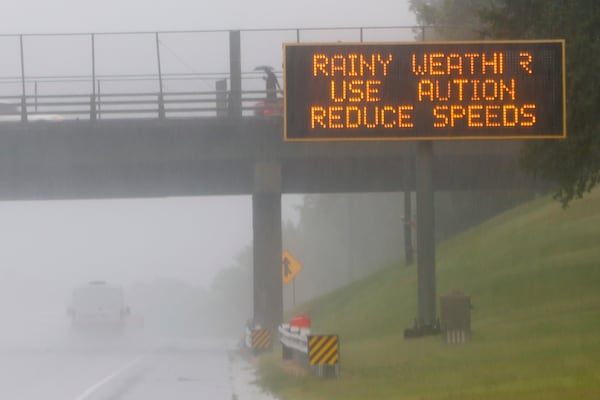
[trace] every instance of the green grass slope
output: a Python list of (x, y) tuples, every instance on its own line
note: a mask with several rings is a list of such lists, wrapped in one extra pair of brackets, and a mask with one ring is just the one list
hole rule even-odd
[(438, 295), (457, 289), (471, 295), (473, 340), (467, 345), (444, 345), (439, 337), (403, 340), (402, 329), (411, 326), (416, 313), (416, 268), (396, 265), (302, 307), (313, 319), (313, 331), (320, 333), (339, 333), (341, 342), (341, 375), (339, 379), (321, 379), (311, 376), (292, 376), (281, 367), (279, 350), (261, 360), (260, 369), (262, 383), (282, 399), (487, 399), (600, 399), (600, 189), (562, 210), (558, 203), (548, 198), (538, 200), (497, 217), (439, 246), (437, 257)]

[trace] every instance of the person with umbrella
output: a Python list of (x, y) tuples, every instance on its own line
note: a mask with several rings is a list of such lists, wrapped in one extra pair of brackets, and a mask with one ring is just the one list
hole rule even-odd
[(277, 90), (281, 90), (277, 77), (273, 71), (273, 68), (269, 66), (259, 66), (255, 68), (256, 71), (260, 70), (264, 71), (267, 76), (262, 78), (265, 80), (266, 98), (266, 103), (275, 103), (277, 100)]

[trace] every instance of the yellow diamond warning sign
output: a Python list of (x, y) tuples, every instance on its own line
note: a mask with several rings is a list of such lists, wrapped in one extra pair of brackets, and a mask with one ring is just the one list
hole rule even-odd
[(282, 280), (284, 284), (290, 283), (294, 278), (302, 269), (302, 265), (293, 257), (289, 251), (285, 250), (282, 254)]

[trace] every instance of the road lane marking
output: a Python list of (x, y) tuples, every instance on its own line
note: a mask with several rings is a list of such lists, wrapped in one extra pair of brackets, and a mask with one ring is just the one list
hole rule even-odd
[(125, 371), (130, 368), (134, 365), (138, 363), (143, 358), (141, 356), (125, 364), (112, 373), (108, 375), (96, 383), (92, 385), (88, 388), (85, 391), (75, 398), (75, 400), (85, 400), (87, 399), (103, 386), (111, 381)]

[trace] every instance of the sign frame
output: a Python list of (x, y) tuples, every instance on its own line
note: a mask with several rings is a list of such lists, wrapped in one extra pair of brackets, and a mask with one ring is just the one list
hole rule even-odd
[[(334, 43), (330, 42), (314, 43), (284, 43), (283, 48), (284, 76), (284, 142), (324, 142), (347, 141), (409, 141), (432, 140), (485, 140), (538, 139), (565, 139), (567, 135), (566, 100), (566, 70), (565, 39), (551, 39), (549, 40), (499, 40), (445, 41), (415, 42), (346, 42)], [(462, 130), (470, 129), (469, 133), (456, 133), (455, 127), (453, 133), (448, 129), (441, 134), (437, 127), (417, 126), (406, 137), (399, 133), (395, 135), (391, 134), (381, 135), (361, 133), (356, 132), (368, 131), (366, 128), (358, 129), (345, 127), (325, 136), (307, 133), (310, 124), (305, 122), (307, 129), (299, 129), (295, 122), (291, 122), (293, 113), (297, 113), (298, 101), (290, 101), (290, 79), (300, 79), (299, 76), (290, 77), (291, 72), (288, 63), (288, 49), (312, 49), (316, 51), (321, 48), (339, 48), (355, 49), (359, 48), (374, 52), (377, 48), (404, 47), (424, 49), (423, 51), (447, 46), (449, 53), (453, 47), (458, 48), (472, 45), (475, 50), (486, 51), (489, 47), (500, 49), (504, 46), (512, 51), (511, 46), (527, 45), (540, 46), (549, 45), (554, 46), (559, 45), (561, 50), (555, 51), (560, 59), (551, 59), (561, 70), (551, 76), (553, 83), (559, 86), (559, 93), (552, 105), (556, 108), (561, 108), (559, 116), (551, 110), (544, 110), (543, 118), (554, 118), (551, 124), (555, 132), (549, 133), (510, 133), (511, 125), (500, 128), (486, 128), (478, 129), (470, 127)], [(540, 101), (543, 105), (548, 92), (527, 94), (527, 96), (534, 96), (536, 100), (535, 107)], [(405, 77), (401, 74), (398, 80), (418, 81), (417, 77), (411, 76)], [(302, 85), (295, 82), (294, 86), (311, 86), (305, 80)], [(303, 116), (311, 114), (305, 110), (299, 113)], [(508, 133), (490, 133), (494, 131), (508, 131)], [(541, 80), (546, 76), (542, 75), (534, 79)], [(332, 85), (331, 100), (334, 95)], [(513, 98), (516, 91), (513, 85)], [(418, 104), (412, 104), (416, 110)], [(556, 123), (554, 119), (563, 119)], [(291, 135), (290, 128), (295, 131)], [(310, 97), (310, 93), (303, 96)], [(417, 112), (423, 112), (420, 108)], [(537, 86), (541, 85), (536, 81)], [(523, 127), (518, 128), (523, 131)]]

